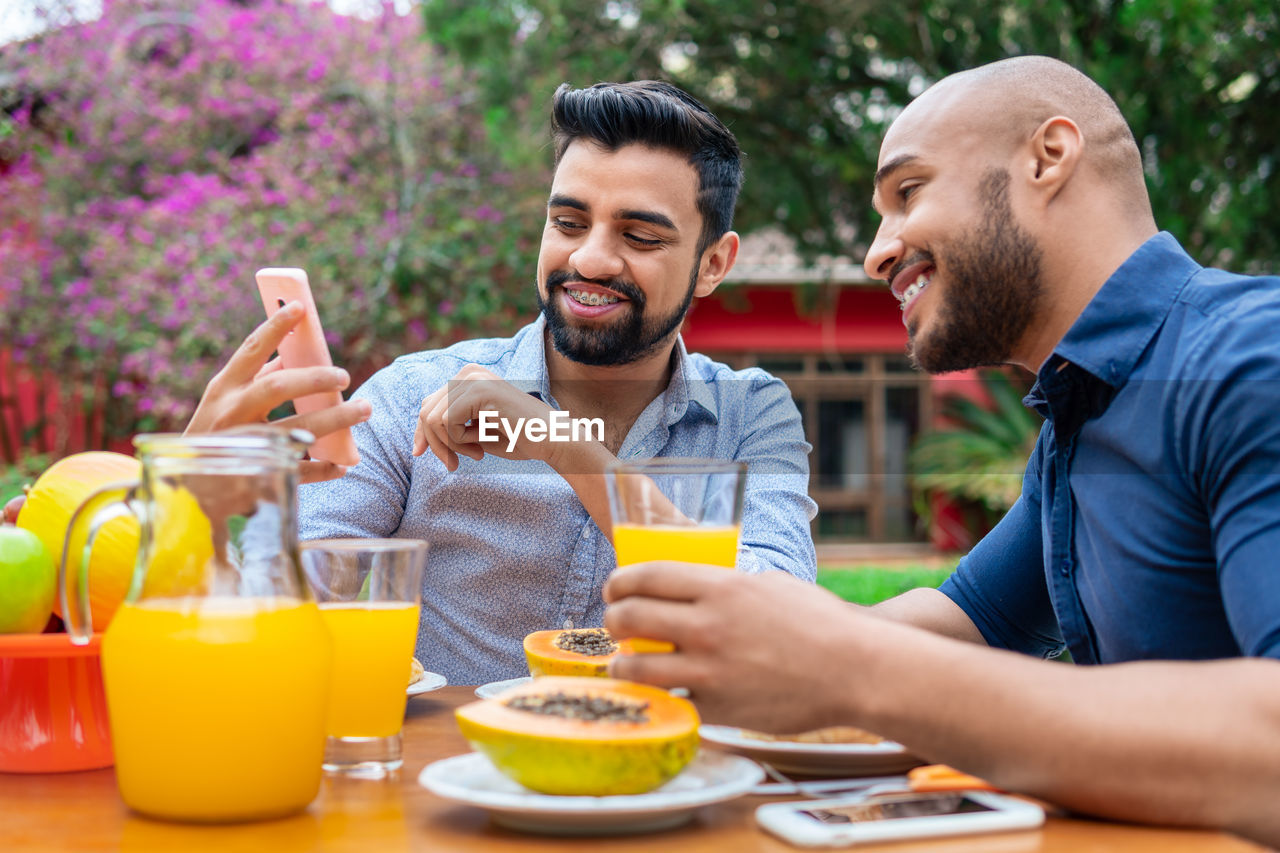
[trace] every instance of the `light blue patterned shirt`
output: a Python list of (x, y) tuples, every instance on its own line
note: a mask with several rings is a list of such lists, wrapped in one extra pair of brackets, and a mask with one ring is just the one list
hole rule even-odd
[[(558, 409), (551, 396), (544, 351), (544, 323), (541, 317), (511, 338), (466, 341), (445, 349), (403, 356), (375, 375), (354, 394), (373, 403), (372, 419), (354, 430), (362, 461), (339, 480), (302, 486), (300, 493), (300, 537), (399, 537), (424, 539), (430, 544), (417, 651), (427, 670), (443, 674), (454, 684), (476, 684), (528, 675), (521, 639), (533, 630), (601, 625), (603, 617), (602, 585), (616, 566), (615, 552), (566, 481), (542, 462), (505, 460), (488, 454), (478, 462), (461, 456), (458, 470), (450, 474), (431, 452), (412, 457), (413, 439), (422, 399), (443, 386), (467, 363), (479, 364)], [(798, 412), (784, 383), (757, 368), (738, 371), (686, 350), (680, 340), (671, 382), (634, 422), (617, 456), (622, 460), (672, 456), (741, 460), (749, 463), (738, 569), (750, 573), (776, 568), (813, 582), (817, 568), (809, 524), (817, 509), (807, 494), (809, 451)]]

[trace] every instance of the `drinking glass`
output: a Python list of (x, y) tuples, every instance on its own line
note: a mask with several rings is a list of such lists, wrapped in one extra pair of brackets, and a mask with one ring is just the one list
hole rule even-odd
[(735, 568), (746, 479), (746, 463), (696, 458), (661, 458), (650, 460), (612, 464), (606, 472), (614, 545), (619, 566), (656, 560), (670, 560)]
[(365, 778), (385, 778), (402, 766), (401, 735), (407, 697), (406, 689), (418, 629), (422, 577), (426, 562), (427, 544), (419, 539), (332, 539), (301, 542), (302, 568), (333, 640), (334, 660), (323, 769), (332, 774)]
[[(670, 457), (614, 464), (606, 470), (606, 483), (610, 506), (613, 541), (619, 566), (658, 560), (708, 564), (733, 569), (736, 563), (746, 478), (746, 463), (696, 458)], [(670, 642), (632, 637), (632, 650), (638, 653), (670, 652), (675, 648)]]

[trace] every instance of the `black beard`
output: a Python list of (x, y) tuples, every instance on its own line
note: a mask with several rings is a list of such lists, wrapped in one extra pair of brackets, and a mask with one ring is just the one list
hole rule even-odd
[[(589, 280), (570, 272), (557, 270), (547, 275), (545, 301), (539, 291), (538, 300), (556, 351), (570, 360), (592, 366), (615, 366), (633, 363), (655, 352), (681, 325), (691, 303), (697, 278), (698, 263), (695, 263), (686, 294), (681, 304), (667, 316), (645, 318), (646, 299), (642, 291), (632, 283), (621, 279)], [(556, 292), (571, 282), (592, 283), (611, 289), (630, 300), (621, 317), (607, 326), (584, 328), (571, 324), (561, 309)]]
[[(1010, 176), (1007, 170), (992, 170), (985, 173), (978, 188), (983, 212), (980, 224), (937, 252), (945, 267), (945, 301), (938, 304), (934, 331), (923, 339), (917, 339), (915, 325), (909, 324), (909, 356), (917, 367), (934, 374), (1008, 363), (1012, 353), (1038, 311), (1043, 295), (1040, 267), (1042, 252), (1034, 240), (1015, 222), (1008, 195)], [(934, 260), (935, 253), (926, 252), (908, 261)], [(935, 276), (940, 271), (935, 260)]]

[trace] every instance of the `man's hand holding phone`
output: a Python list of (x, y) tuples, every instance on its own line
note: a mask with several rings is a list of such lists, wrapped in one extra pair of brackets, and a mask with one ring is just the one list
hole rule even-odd
[[(207, 433), (242, 425), (266, 422), (271, 411), (288, 400), (320, 393), (339, 394), (351, 381), (345, 370), (330, 366), (310, 366), (285, 368), (279, 358), (270, 359), (282, 341), (305, 317), (305, 309), (301, 302), (289, 302), (254, 330), (210, 382), (186, 430), (187, 434)], [(280, 419), (272, 423), (283, 427), (305, 429), (320, 438), (369, 419), (371, 408), (367, 401), (346, 401), (323, 409)], [(347, 467), (333, 462), (312, 459), (301, 463), (301, 482), (315, 482), (343, 476)]]

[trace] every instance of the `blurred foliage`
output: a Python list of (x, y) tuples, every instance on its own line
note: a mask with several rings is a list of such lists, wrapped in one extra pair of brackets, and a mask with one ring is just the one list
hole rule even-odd
[(877, 223), (868, 203), (880, 138), (898, 110), (928, 85), (954, 71), (1013, 55), (1044, 54), (1064, 59), (1089, 74), (1117, 99), (1142, 147), (1158, 223), (1176, 235), (1201, 262), (1255, 271), (1280, 269), (1280, 182), (1275, 141), (1280, 137), (1280, 7), (1272, 0), (1001, 0), (980, 4), (949, 0), (910, 0), (890, 4), (859, 0), (493, 0), (423, 0), (429, 38), (479, 74), (485, 120), (514, 164), (528, 164), (543, 156), (546, 107), (557, 84), (654, 77), (669, 79), (703, 100), (734, 130), (748, 155), (748, 175), (737, 220), (740, 231), (778, 222), (808, 254), (841, 253), (860, 259)]
[(13, 497), (25, 494), (26, 491), (52, 462), (48, 456), (40, 455), (27, 455), (13, 464), (0, 464), (0, 508)]
[(909, 452), (908, 467), (916, 497), (916, 511), (923, 519), (929, 516), (931, 494), (938, 493), (982, 509), (987, 527), (1008, 511), (1020, 495), (1024, 471), (1039, 434), (1042, 418), (1022, 404), (1026, 380), (1016, 381), (1003, 371), (989, 370), (979, 374), (989, 401), (987, 405), (958, 394), (944, 398), (941, 414), (948, 426), (921, 435)]
[[(408, 349), (436, 346), (479, 333), (506, 333), (536, 305), (523, 271), (531, 264), (541, 207), (489, 147), (472, 86), (455, 62), (442, 61), (422, 37), (422, 16), (374, 5), (360, 18), (337, 15), (325, 4), (279, 0), (114, 0), (99, 20), (66, 26), (0, 51), (0, 347), (12, 349), (17, 365), (60, 387), (65, 399), (106, 424), (106, 438), (185, 424), (206, 382), (263, 315), (252, 274), (263, 266), (297, 266), (307, 269), (335, 359), (351, 369), (357, 380)], [(60, 436), (57, 452), (75, 449), (75, 436)], [(24, 436), (44, 433), (37, 424), (24, 426)]]

